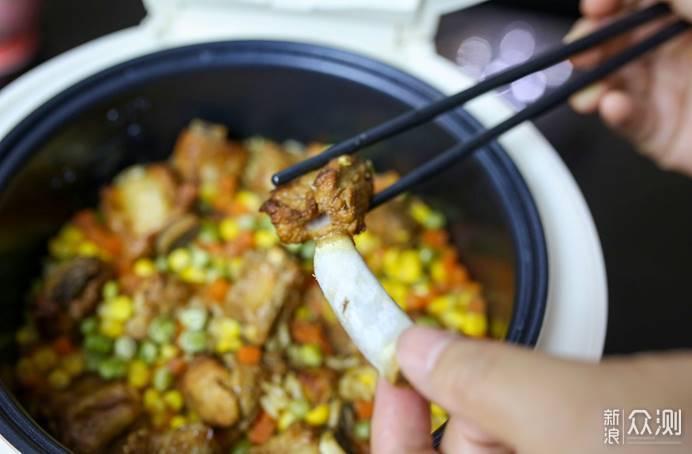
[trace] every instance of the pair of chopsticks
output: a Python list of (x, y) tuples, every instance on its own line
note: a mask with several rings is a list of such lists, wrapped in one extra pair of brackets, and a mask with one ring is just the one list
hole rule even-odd
[[(465, 90), (417, 109), (413, 109), (330, 147), (322, 153), (272, 175), (272, 181), (277, 187), (322, 166), (332, 159), (345, 154), (351, 154), (365, 147), (427, 122), (441, 114), (457, 107), (482, 94), (510, 83), (532, 73), (551, 66), (651, 21), (670, 15), (671, 11), (667, 5), (656, 4), (619, 19), (591, 34), (570, 43), (559, 46), (525, 62), (498, 73)], [(608, 59), (593, 69), (575, 77), (502, 122), (473, 136), (466, 141), (447, 150), (421, 165), (375, 195), (369, 208), (374, 208), (444, 170), (521, 123), (539, 116), (567, 101), (569, 97), (688, 29), (690, 24), (683, 20), (675, 20), (658, 31), (620, 53)]]

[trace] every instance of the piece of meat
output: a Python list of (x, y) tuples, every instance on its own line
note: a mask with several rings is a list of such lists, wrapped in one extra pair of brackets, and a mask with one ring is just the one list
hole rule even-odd
[(217, 185), (224, 179), (231, 180), (234, 187), (236, 186), (247, 159), (247, 151), (239, 145), (227, 140), (227, 128), (221, 125), (204, 122), (200, 120), (193, 120), (189, 126), (180, 134), (171, 159), (172, 166), (184, 180), (199, 184), (212, 185)]
[(328, 402), (334, 395), (334, 388), (333, 384), (336, 378), (336, 373), (330, 369), (324, 368), (318, 368), (316, 369), (306, 370), (298, 373), (298, 378), (307, 399), (312, 405), (316, 405)]
[(280, 238), (285, 243), (298, 243), (332, 234), (344, 234), (353, 235), (360, 232), (365, 226), (364, 218), (369, 206), (373, 191), (373, 171), (370, 163), (361, 161), (355, 156), (342, 156), (331, 161), (323, 168), (273, 190), (269, 199), (262, 205), (261, 210), (270, 216)]
[(411, 246), (413, 241), (417, 236), (420, 227), (409, 214), (410, 203), (410, 199), (406, 198), (398, 198), (380, 206), (368, 213), (365, 218), (365, 222), (369, 231), (376, 235), (385, 245), (392, 246)]
[(187, 406), (198, 414), (202, 421), (212, 426), (229, 427), (236, 423), (240, 415), (238, 401), (233, 391), (230, 371), (217, 361), (208, 357), (201, 357), (194, 360), (189, 366), (181, 380), (181, 387)]
[(232, 368), (230, 385), (238, 399), (240, 411), (245, 421), (253, 421), (259, 409), (259, 399), (261, 395), (260, 383), (261, 383), (262, 370), (260, 366), (236, 362), (236, 365)]
[(300, 426), (299, 424), (294, 424), (285, 431), (273, 436), (265, 443), (261, 445), (252, 447), (249, 452), (252, 454), (319, 454), (318, 441), (310, 430)]
[(263, 140), (257, 145), (248, 147), (248, 160), (242, 178), (242, 183), (254, 192), (265, 198), (273, 188), (271, 180), (272, 175), (277, 172), (296, 163), (299, 160), (294, 156), (281, 149), (276, 143), (267, 140)]
[(222, 452), (220, 448), (213, 438), (214, 433), (212, 429), (200, 423), (193, 423), (179, 428), (160, 432), (155, 432), (145, 428), (137, 430), (129, 434), (123, 444), (115, 451), (124, 454), (175, 454), (179, 453), (202, 454), (212, 454)]
[(302, 285), (302, 271), (296, 260), (281, 248), (277, 247), (264, 251), (252, 251), (245, 254), (243, 269), (238, 279), (228, 293), (224, 306), (224, 310), (227, 315), (239, 321), (244, 327), (244, 336), (255, 345), (262, 345), (267, 338), (284, 305), (296, 302), (299, 296), (298, 292)]
[(67, 390), (54, 396), (48, 404), (51, 418), (57, 423), (57, 433), (63, 443), (78, 453), (87, 453), (100, 452), (108, 443), (126, 430), (130, 425), (134, 423), (140, 411), (139, 400), (136, 391), (121, 382), (111, 382), (105, 383), (93, 377), (89, 377), (74, 384)]
[(113, 269), (106, 263), (96, 258), (78, 257), (61, 264), (52, 269), (47, 273), (42, 291), (34, 302), (32, 309), (33, 315), (44, 333), (52, 335), (69, 333), (77, 322), (92, 313), (100, 300), (102, 287), (114, 274)]
[(133, 316), (125, 323), (125, 330), (128, 335), (139, 340), (143, 339), (147, 336), (147, 332), (150, 322), (158, 315), (172, 313), (176, 307), (186, 304), (192, 295), (193, 289), (188, 285), (173, 277), (157, 274), (143, 279), (137, 278), (132, 280), (122, 279), (121, 283), (125, 291), (133, 295)]

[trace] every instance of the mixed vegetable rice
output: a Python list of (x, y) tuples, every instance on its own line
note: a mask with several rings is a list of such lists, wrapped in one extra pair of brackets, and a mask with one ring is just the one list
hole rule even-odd
[[(231, 143), (224, 127), (196, 121), (181, 133), (170, 161), (124, 169), (102, 193), (99, 207), (79, 212), (50, 240), (43, 273), (31, 293), (25, 324), (15, 334), (21, 352), (15, 368), (20, 397), (32, 415), (58, 439), (76, 452), (281, 452), (368, 452), (376, 373), (353, 346), (324, 299), (312, 275), (313, 241), (282, 246), (267, 215), (258, 211), (271, 189), (269, 175), (322, 149), (319, 144), (305, 147), (293, 141), (280, 145), (260, 137)], [(406, 196), (378, 208), (366, 216), (366, 230), (354, 237), (355, 245), (389, 294), (417, 323), (456, 331), (475, 337), (487, 336), (486, 306), (480, 286), (470, 278), (447, 234), (444, 216), (416, 197)], [(394, 173), (375, 175), (376, 192), (397, 179)], [(433, 428), (447, 418), (443, 409), (432, 404)]]

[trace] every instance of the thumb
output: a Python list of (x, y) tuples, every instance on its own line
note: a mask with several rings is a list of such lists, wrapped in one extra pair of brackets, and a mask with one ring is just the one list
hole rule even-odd
[[(599, 423), (598, 409), (590, 408), (583, 398), (595, 385), (583, 369), (590, 367), (581, 363), (559, 360), (519, 347), (497, 342), (465, 339), (447, 332), (415, 326), (403, 333), (398, 342), (398, 359), (402, 371), (413, 387), (430, 400), (439, 404), (449, 412), (453, 421), (455, 417), (475, 423), (478, 427), (507, 445), (521, 451), (540, 452), (532, 449), (537, 441), (546, 442), (546, 436), (559, 443), (560, 436), (586, 426), (578, 417), (593, 413), (593, 422)], [(592, 437), (600, 431), (598, 425), (586, 428)], [(571, 400), (567, 406), (565, 400)]]

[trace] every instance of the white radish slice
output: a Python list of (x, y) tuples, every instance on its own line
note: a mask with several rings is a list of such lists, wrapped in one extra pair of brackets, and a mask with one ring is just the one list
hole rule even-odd
[(357, 250), (351, 238), (343, 235), (320, 238), (317, 242), (314, 258), (314, 268), (316, 279), (340, 322), (358, 348), (380, 374), (393, 383), (399, 380), (399, 370), (396, 358), (396, 343), (399, 335), (413, 324), (411, 320), (389, 296), (373, 274)]

